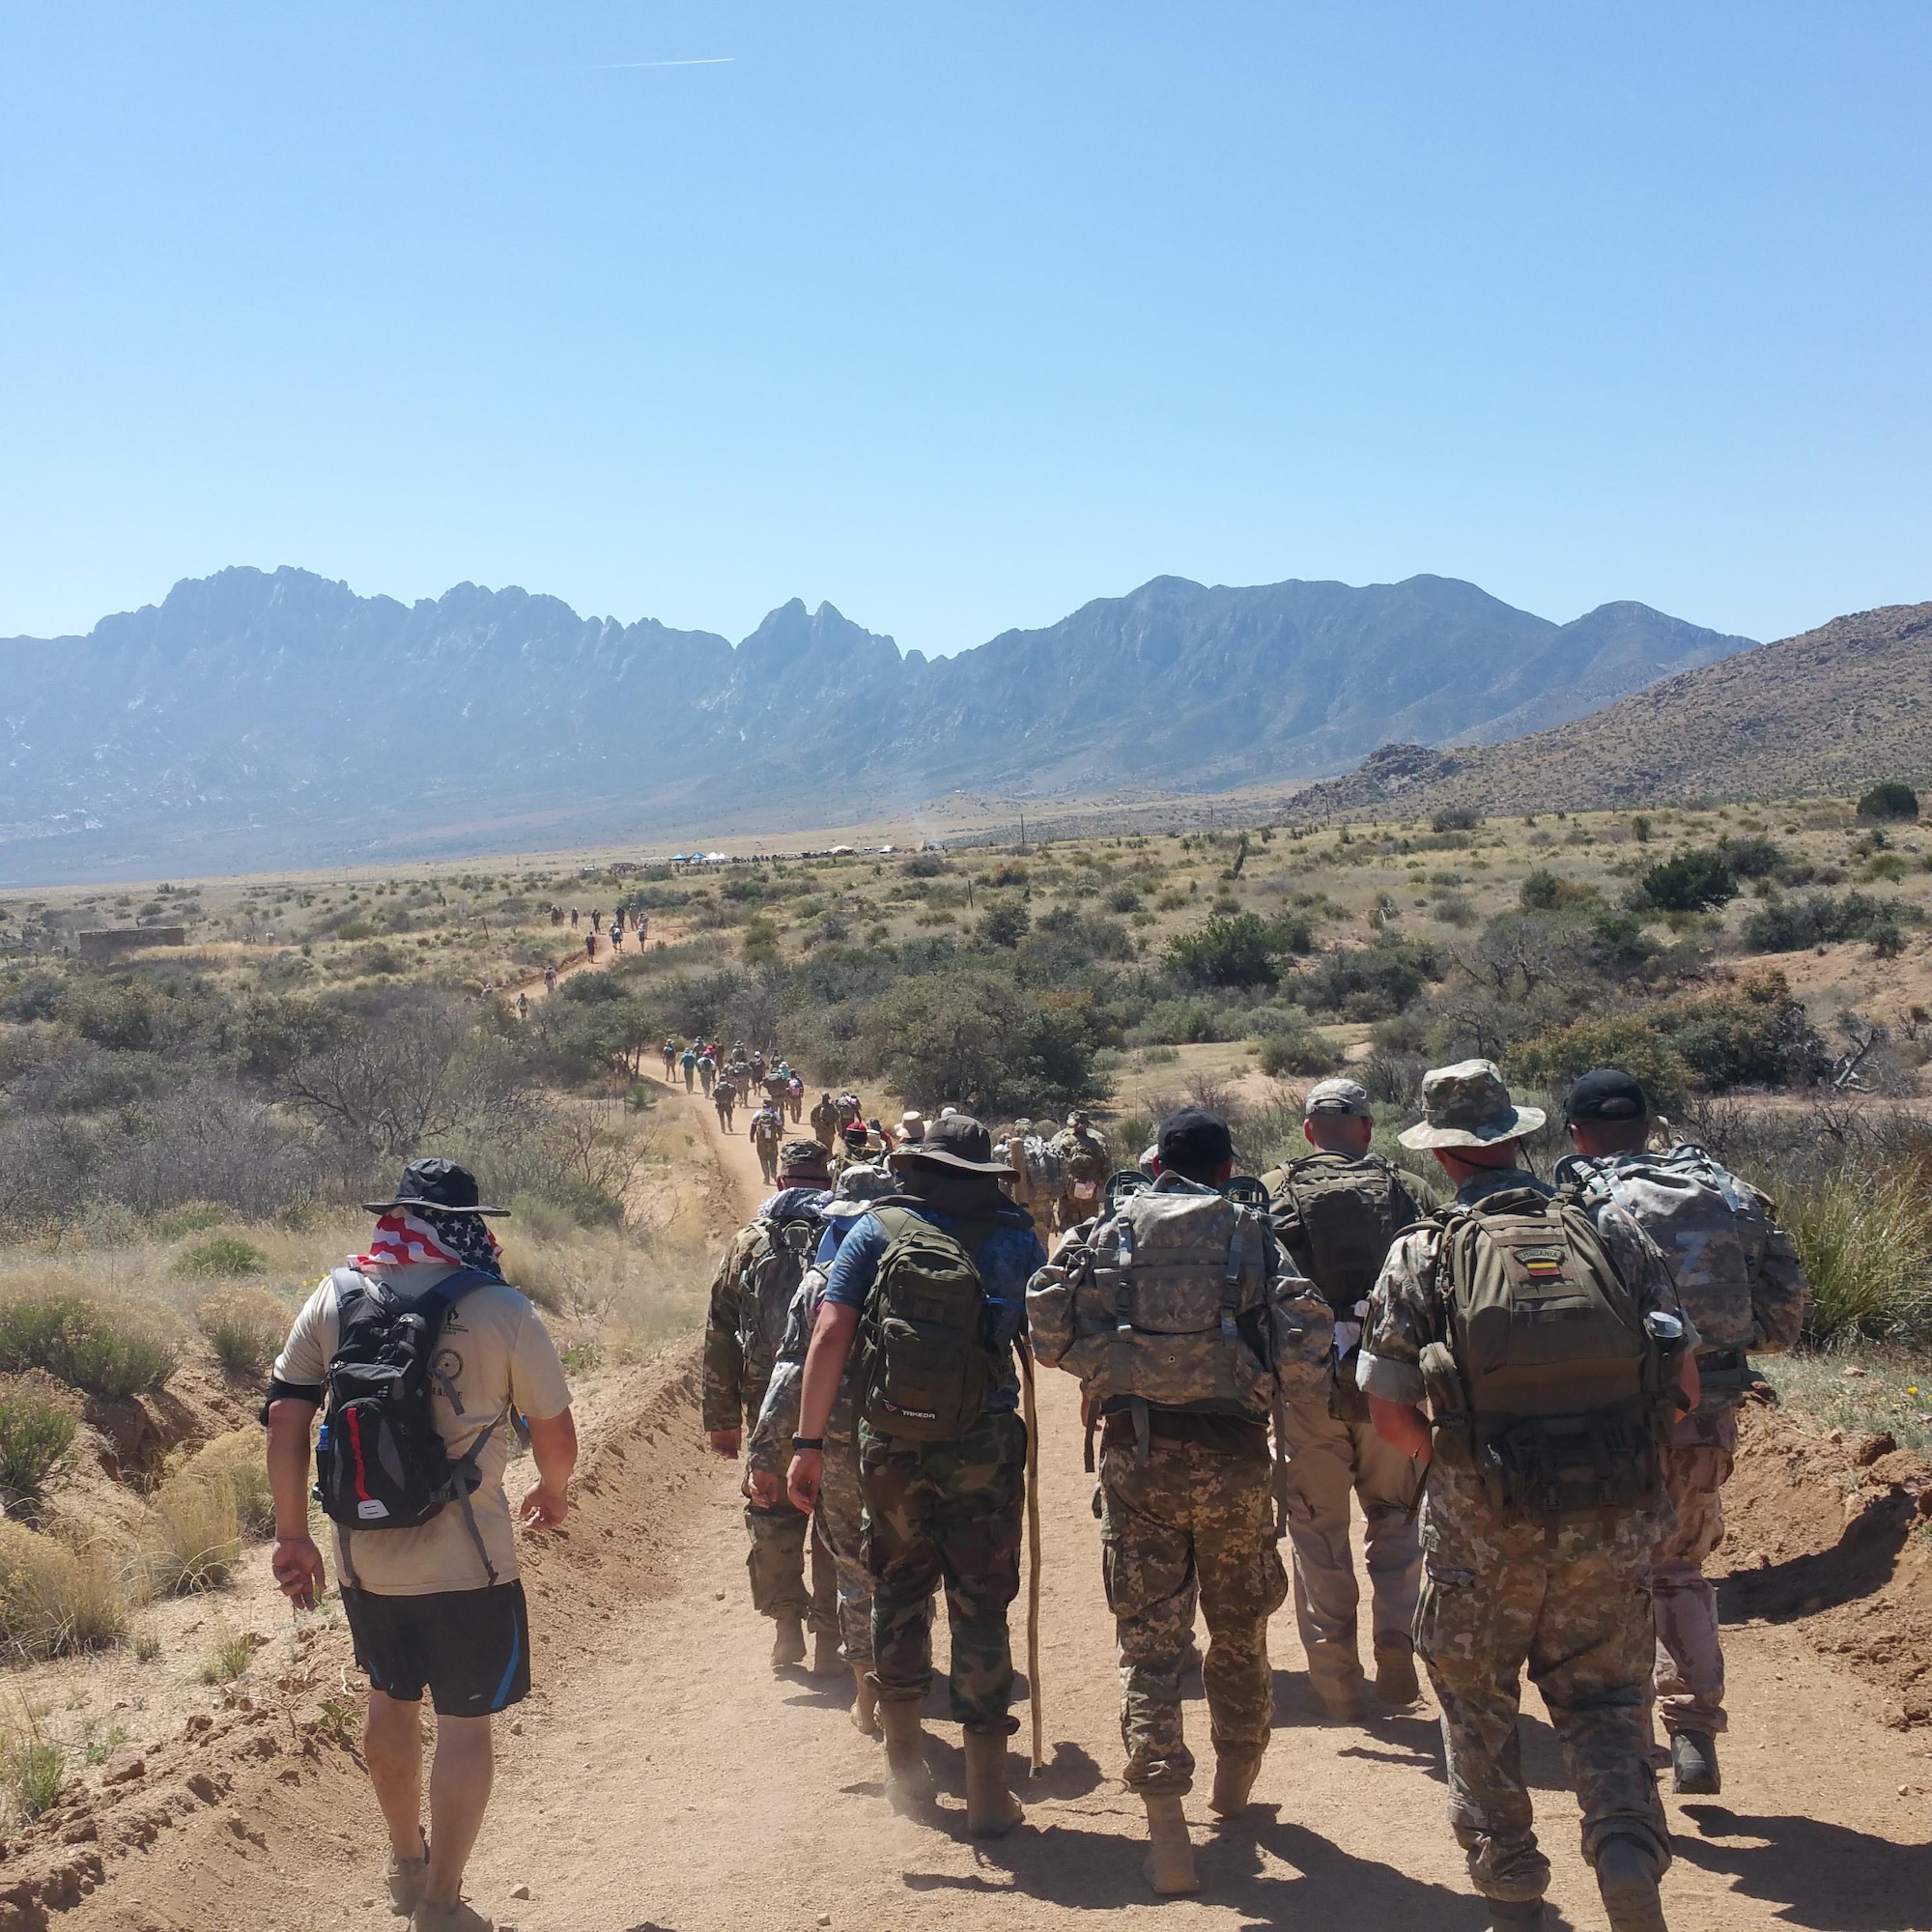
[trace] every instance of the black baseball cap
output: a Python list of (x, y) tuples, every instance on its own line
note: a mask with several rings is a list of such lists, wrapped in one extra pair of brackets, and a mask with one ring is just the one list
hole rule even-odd
[(1191, 1107), (1179, 1110), (1161, 1122), (1156, 1145), (1157, 1156), (1163, 1169), (1171, 1169), (1187, 1178), (1213, 1174), (1235, 1157), (1231, 1131), (1223, 1119), (1208, 1109)]
[(1628, 1122), (1648, 1118), (1650, 1107), (1645, 1093), (1635, 1077), (1618, 1068), (1597, 1068), (1584, 1073), (1570, 1087), (1564, 1106), (1567, 1122)]

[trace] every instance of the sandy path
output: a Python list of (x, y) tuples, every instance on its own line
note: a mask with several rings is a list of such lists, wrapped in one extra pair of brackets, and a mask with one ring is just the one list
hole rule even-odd
[[(880, 1798), (880, 1752), (846, 1723), (842, 1687), (769, 1674), (769, 1630), (747, 1603), (736, 1469), (701, 1453), (688, 1369), (590, 1472), (566, 1569), (543, 1556), (535, 1564), (541, 1690), (503, 1744), (497, 1797), (470, 1878), (476, 1902), (524, 1932), (791, 1932), (791, 1928), (1073, 1927), (1094, 1910), (1199, 1928), (1321, 1927), (1342, 1932), (1477, 1932), (1484, 1924), (1443, 1820), (1439, 1740), (1426, 1712), (1339, 1729), (1313, 1723), (1291, 1613), (1273, 1625), (1279, 1725), (1249, 1820), (1208, 1832), (1203, 1792), (1190, 1801), (1206, 1889), (1198, 1899), (1156, 1904), (1139, 1879), (1139, 1807), (1119, 1788), (1114, 1664), (1071, 1381), (1054, 1375), (1042, 1381), (1043, 1667), (1050, 1766), (1025, 1792), (1030, 1823), (1005, 1842), (978, 1846), (963, 1836), (958, 1733), (936, 1723), (933, 1757), (949, 1805), (942, 1829), (895, 1819)], [(1823, 1932), (1925, 1932), (1932, 1924), (1928, 1745), (1879, 1725), (1876, 1697), (1789, 1634), (1760, 1627), (1731, 1630), (1735, 1722), (1722, 1802), (1669, 1805), (1680, 1853), (1665, 1892), (1677, 1932), (1800, 1925)], [(347, 1761), (264, 1789), (254, 1807), (177, 1835), (65, 1922), (136, 1932), (385, 1925), (367, 1790)], [(1605, 1923), (1577, 1851), (1576, 1811), (1533, 1693), (1525, 1748), (1554, 1871), (1552, 1926), (1595, 1929)], [(709, 1103), (677, 1093), (667, 1104), (696, 1106), (745, 1204), (757, 1194), (756, 1160), (744, 1137), (719, 1138)], [(1200, 1750), (1208, 1730), (1197, 1686), (1187, 1721)]]

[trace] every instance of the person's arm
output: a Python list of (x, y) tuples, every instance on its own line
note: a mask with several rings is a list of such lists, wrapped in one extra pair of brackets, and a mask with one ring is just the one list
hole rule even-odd
[(734, 1460), (740, 1452), (743, 1421), (743, 1355), (739, 1338), (738, 1274), (742, 1236), (734, 1236), (720, 1261), (711, 1286), (703, 1346), (701, 1406), (701, 1425), (712, 1452)]
[(311, 1431), (319, 1405), (284, 1396), (268, 1405), (267, 1466), (273, 1499), (275, 1527), (270, 1566), (277, 1584), (298, 1608), (312, 1608), (327, 1585), (323, 1556), (308, 1531), (308, 1503)]
[(1429, 1422), (1419, 1407), (1370, 1394), (1367, 1398), (1373, 1426), (1381, 1439), (1406, 1457), (1426, 1464), (1433, 1452), (1432, 1429)]
[(539, 1479), (525, 1495), (519, 1507), (519, 1516), (526, 1527), (557, 1528), (565, 1521), (568, 1511), (568, 1485), (578, 1458), (578, 1443), (572, 1409), (568, 1406), (549, 1418), (526, 1417), (531, 1450)]
[[(798, 1435), (809, 1438), (821, 1437), (834, 1405), (859, 1323), (860, 1310), (827, 1300), (822, 1302), (808, 1353), (800, 1396)], [(794, 1506), (809, 1513), (814, 1508), (823, 1471), (822, 1450), (797, 1449), (788, 1471), (787, 1490)]]

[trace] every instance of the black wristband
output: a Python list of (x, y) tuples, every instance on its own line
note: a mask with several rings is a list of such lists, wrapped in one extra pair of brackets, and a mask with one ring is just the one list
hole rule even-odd
[(824, 1448), (824, 1437), (807, 1437), (795, 1435), (791, 1438), (791, 1445), (794, 1453), (807, 1451), (822, 1453)]

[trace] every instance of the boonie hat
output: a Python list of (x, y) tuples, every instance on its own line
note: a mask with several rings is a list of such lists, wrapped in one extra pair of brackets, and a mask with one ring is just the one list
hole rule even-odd
[(409, 1163), (403, 1170), (393, 1200), (360, 1204), (366, 1211), (382, 1213), (400, 1208), (426, 1208), (443, 1212), (463, 1212), (496, 1216), (508, 1215), (508, 1208), (480, 1205), (478, 1184), (472, 1173), (458, 1163), (440, 1157), (429, 1157)]
[(1618, 1068), (1597, 1068), (1584, 1073), (1570, 1088), (1565, 1103), (1565, 1117), (1569, 1123), (1598, 1122), (1633, 1122), (1646, 1119), (1651, 1111), (1644, 1090), (1634, 1076)]
[(894, 1180), (884, 1168), (864, 1164), (855, 1164), (846, 1168), (838, 1180), (832, 1201), (826, 1204), (822, 1211), (829, 1218), (842, 1220), (856, 1217), (869, 1210), (871, 1204), (894, 1191)]
[(1220, 1116), (1205, 1108), (1190, 1107), (1179, 1110), (1161, 1122), (1155, 1145), (1162, 1169), (1214, 1169), (1233, 1159), (1235, 1151), (1229, 1126)]
[(1373, 1101), (1365, 1088), (1355, 1081), (1342, 1077), (1332, 1077), (1318, 1082), (1309, 1089), (1304, 1099), (1304, 1118), (1312, 1120), (1318, 1116), (1347, 1116), (1365, 1119), (1373, 1118)]
[(1007, 1164), (993, 1160), (991, 1133), (982, 1123), (967, 1115), (957, 1114), (927, 1123), (923, 1139), (901, 1145), (887, 1156), (895, 1167), (921, 1161), (986, 1175), (1007, 1176), (1011, 1172)]
[(1473, 1059), (1427, 1072), (1420, 1090), (1425, 1119), (1399, 1135), (1402, 1145), (1413, 1149), (1481, 1146), (1520, 1137), (1543, 1126), (1548, 1117), (1542, 1109), (1516, 1107), (1498, 1067), (1489, 1060)]
[(780, 1172), (809, 1174), (829, 1177), (828, 1154), (822, 1144), (815, 1138), (795, 1138), (787, 1140), (781, 1145), (780, 1156)]

